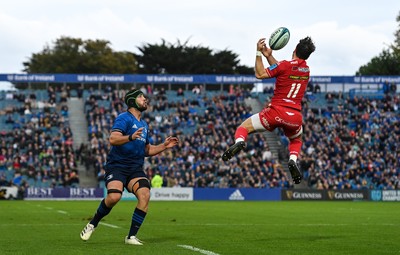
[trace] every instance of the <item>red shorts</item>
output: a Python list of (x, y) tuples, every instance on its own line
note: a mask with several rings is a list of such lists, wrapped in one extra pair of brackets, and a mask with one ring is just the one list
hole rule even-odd
[(302, 119), (303, 119), (301, 111), (291, 108), (279, 106), (274, 106), (270, 105), (262, 110), (259, 114), (260, 120), (263, 127), (268, 131), (272, 131), (276, 128), (282, 128), (285, 135), (289, 138), (294, 138), (302, 133)]

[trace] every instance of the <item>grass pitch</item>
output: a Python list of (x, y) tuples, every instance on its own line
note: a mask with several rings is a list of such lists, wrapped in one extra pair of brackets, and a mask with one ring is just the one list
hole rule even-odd
[(141, 246), (124, 245), (124, 238), (128, 232), (131, 218), (136, 202), (132, 201), (121, 201), (103, 221), (98, 227), (88, 242), (80, 240), (79, 233), (90, 219), (97, 208), (99, 201), (0, 201), (0, 254), (54, 254), (58, 255), (69, 254), (144, 254), (161, 255), (180, 254), (184, 255), (197, 254), (215, 255), (250, 254), (308, 254), (363, 254), (400, 254), (399, 223), (400, 202), (251, 202), (247, 201), (211, 202), (196, 201), (192, 202), (150, 202), (149, 212), (138, 235), (145, 245)]

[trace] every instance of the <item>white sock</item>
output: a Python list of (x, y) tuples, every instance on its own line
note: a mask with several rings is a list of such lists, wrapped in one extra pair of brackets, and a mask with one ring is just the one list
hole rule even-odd
[(295, 160), (293, 161), (297, 162), (297, 156), (293, 154), (291, 154), (289, 159), (291, 160)]
[(237, 138), (235, 141), (235, 143), (237, 143), (241, 141), (245, 142), (244, 141), (244, 139), (242, 138)]

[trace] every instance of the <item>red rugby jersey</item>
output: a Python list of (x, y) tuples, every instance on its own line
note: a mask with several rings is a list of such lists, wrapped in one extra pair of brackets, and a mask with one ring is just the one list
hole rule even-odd
[(278, 105), (297, 109), (301, 111), (301, 102), (306, 90), (308, 84), (310, 71), (308, 66), (305, 60), (299, 59), (288, 61), (285, 60), (278, 63), (270, 66), (266, 70), (270, 77), (276, 77), (276, 81), (274, 90), (274, 94), (271, 100), (271, 105)]

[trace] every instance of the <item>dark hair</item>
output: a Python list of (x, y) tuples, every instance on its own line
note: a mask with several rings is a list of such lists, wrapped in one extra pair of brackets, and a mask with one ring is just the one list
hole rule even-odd
[(314, 52), (316, 48), (311, 38), (309, 37), (305, 37), (305, 38), (300, 40), (296, 47), (295, 53), (296, 51), (296, 56), (301, 59), (307, 60), (311, 54), (312, 53)]

